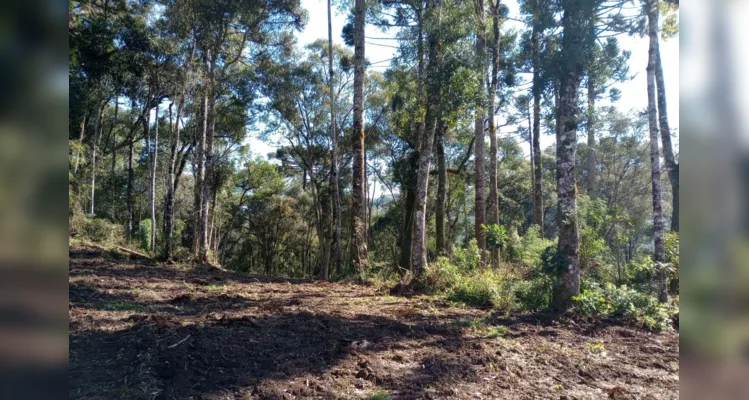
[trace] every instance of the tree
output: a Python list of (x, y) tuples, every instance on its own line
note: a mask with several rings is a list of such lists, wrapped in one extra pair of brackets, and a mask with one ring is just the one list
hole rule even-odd
[(476, 138), (474, 149), (475, 175), (475, 234), (478, 246), (481, 252), (481, 263), (486, 262), (486, 239), (484, 227), (486, 221), (485, 214), (485, 185), (484, 176), (485, 168), (484, 161), (485, 139), (485, 130), (484, 126), (486, 113), (493, 119), (493, 110), (487, 110), (487, 105), (485, 91), (486, 68), (485, 63), (485, 58), (486, 29), (484, 19), (484, 0), (476, 0), (476, 71), (479, 82), (476, 99), (474, 130)]
[(436, 126), (440, 92), (439, 72), (440, 64), (440, 35), (442, 20), (442, 0), (429, 0), (427, 4), (426, 13), (429, 25), (428, 40), (428, 61), (426, 69), (426, 92), (427, 98), (426, 105), (425, 128), (420, 141), (421, 146), (419, 154), (414, 217), (415, 224), (413, 233), (414, 237), (413, 243), (412, 260), (413, 275), (416, 280), (420, 279), (428, 265), (426, 242), (426, 212), (430, 162)]
[(365, 217), (366, 209), (366, 188), (365, 183), (366, 179), (364, 119), (365, 46), (365, 0), (355, 0), (354, 17), (354, 78), (353, 129), (352, 133), (353, 147), (353, 155), (352, 216), (352, 223), (351, 227), (352, 237), (352, 261), (355, 269), (361, 273), (368, 265), (368, 254), (367, 250)]
[(648, 0), (645, 4), (648, 21), (649, 45), (647, 72), (648, 116), (649, 126), (652, 192), (654, 251), (653, 257), (657, 267), (657, 285), (659, 302), (668, 302), (668, 289), (665, 262), (664, 227), (661, 192), (661, 179), (660, 160), (656, 88), (656, 72), (658, 41), (658, 2), (654, 0)]
[(563, 32), (560, 66), (560, 83), (558, 111), (557, 170), (558, 221), (559, 229), (558, 243), (559, 267), (559, 279), (555, 287), (553, 304), (560, 309), (566, 308), (573, 296), (580, 292), (580, 269), (578, 228), (576, 199), (577, 191), (575, 168), (575, 161), (579, 113), (578, 106), (578, 92), (586, 58), (586, 36), (587, 28), (595, 8), (595, 0), (566, 0), (562, 2), (563, 12), (562, 22)]
[[(338, 133), (336, 123), (336, 111), (335, 104), (336, 100), (334, 88), (333, 51), (332, 36), (331, 0), (327, 0), (328, 29), (328, 85), (330, 100), (330, 124), (331, 146), (331, 172), (329, 182), (331, 191), (333, 195), (334, 220), (333, 251), (333, 260), (337, 270), (340, 270), (341, 264), (341, 206), (340, 191), (338, 183), (339, 178), (338, 159)], [(329, 279), (329, 271), (326, 269), (321, 272), (321, 278), (325, 280)]]

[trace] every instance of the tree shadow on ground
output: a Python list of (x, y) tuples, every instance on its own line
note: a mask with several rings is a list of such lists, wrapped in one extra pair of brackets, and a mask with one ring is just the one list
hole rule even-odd
[[(238, 318), (207, 316), (203, 322), (183, 326), (177, 318), (166, 316), (137, 316), (131, 328), (119, 331), (89, 331), (70, 334), (70, 381), (72, 398), (88, 398), (94, 396), (106, 398), (159, 398), (163, 399), (208, 398), (218, 393), (251, 394), (260, 398), (280, 398), (285, 391), (302, 398), (313, 396), (331, 397), (337, 390), (325, 386), (331, 382), (326, 380), (315, 386), (290, 384), (295, 377), (324, 375), (346, 359), (361, 360), (372, 354), (398, 348), (399, 342), (411, 339), (424, 340), (433, 335), (451, 336), (451, 343), (461, 342), (457, 331), (443, 326), (412, 326), (388, 318), (362, 315), (349, 319), (307, 311), (266, 316), (246, 316)], [(399, 376), (370, 374), (366, 367), (341, 372), (354, 382), (356, 378), (350, 374), (362, 374), (363, 378), (378, 382), (378, 387), (390, 390), (409, 390), (411, 398), (418, 398), (425, 387), (447, 377), (469, 378), (471, 366), (444, 359), (439, 354), (426, 354), (418, 363), (420, 367)]]

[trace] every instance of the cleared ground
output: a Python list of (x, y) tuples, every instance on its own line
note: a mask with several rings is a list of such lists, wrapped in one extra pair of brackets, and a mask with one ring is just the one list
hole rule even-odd
[(448, 304), (426, 297), (393, 297), (369, 287), (347, 284), (285, 280), (231, 273), (209, 268), (195, 270), (134, 260), (78, 244), (71, 244), (69, 266), (70, 398), (83, 399), (527, 399), (677, 399), (679, 386), (679, 350), (677, 333), (654, 334), (608, 323), (546, 314), (509, 316)]

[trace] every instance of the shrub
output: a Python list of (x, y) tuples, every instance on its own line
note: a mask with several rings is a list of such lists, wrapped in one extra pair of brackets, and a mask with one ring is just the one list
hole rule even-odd
[(97, 243), (110, 244), (118, 244), (122, 242), (124, 235), (124, 230), (122, 226), (112, 223), (107, 220), (99, 218), (92, 218), (80, 213), (76, 213), (70, 221), (72, 230), (76, 232), (83, 238)]
[(514, 303), (514, 297), (511, 288), (510, 282), (499, 272), (488, 270), (482, 270), (462, 277), (455, 288), (451, 292), (448, 297), (451, 300), (462, 302), (469, 305), (480, 307), (492, 307), (502, 309), (511, 309)]
[(462, 271), (471, 271), (479, 265), (480, 261), (480, 250), (475, 239), (471, 239), (467, 248), (455, 248), (453, 252), (453, 260), (456, 266)]
[(530, 280), (524, 280), (516, 282), (514, 286), (514, 294), (517, 301), (517, 305), (521, 308), (525, 310), (533, 311), (547, 308), (550, 304), (552, 296), (552, 281), (549, 276), (540, 275)]
[(552, 248), (555, 244), (554, 241), (543, 238), (540, 233), (540, 229), (537, 225), (533, 225), (527, 230), (525, 235), (522, 238), (517, 248), (518, 252), (519, 261), (528, 267), (540, 267), (541, 261), (541, 256), (548, 248)]
[(139, 245), (143, 250), (151, 251), (151, 219), (145, 219), (140, 221), (138, 229), (137, 237), (138, 239)]
[(446, 291), (456, 286), (459, 282), (461, 278), (461, 273), (458, 267), (445, 257), (438, 257), (436, 261), (430, 265), (426, 272), (426, 277), (425, 282), (429, 287), (439, 291)]
[(648, 329), (655, 331), (660, 331), (666, 329), (670, 326), (669, 318), (670, 314), (668, 306), (660, 304), (655, 297), (635, 290), (625, 285), (618, 287), (608, 283), (602, 288), (596, 284), (587, 284), (585, 289), (577, 296), (573, 297), (576, 309), (582, 314), (600, 317), (610, 317), (616, 319), (627, 319), (636, 321)]

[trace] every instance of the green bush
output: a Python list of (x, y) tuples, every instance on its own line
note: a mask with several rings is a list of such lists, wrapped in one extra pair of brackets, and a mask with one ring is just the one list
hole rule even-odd
[(449, 293), (448, 297), (450, 300), (462, 302), (466, 304), (478, 307), (492, 307), (502, 309), (511, 309), (514, 303), (514, 297), (511, 288), (510, 282), (499, 272), (488, 270), (485, 270), (462, 276), (456, 287)]
[(666, 329), (670, 326), (670, 311), (668, 306), (659, 303), (655, 297), (630, 288), (625, 285), (617, 287), (610, 283), (605, 284), (603, 288), (593, 282), (584, 288), (579, 295), (573, 298), (577, 310), (582, 314), (600, 317), (610, 317), (616, 319), (627, 319), (636, 321), (648, 329), (655, 331), (660, 331)]
[(105, 219), (97, 218), (91, 218), (82, 214), (75, 214), (71, 220), (71, 229), (76, 232), (83, 238), (97, 243), (108, 244), (120, 244), (124, 236), (124, 230), (122, 226), (112, 223)]
[(516, 282), (514, 286), (514, 294), (517, 301), (517, 305), (522, 309), (532, 311), (548, 308), (550, 304), (552, 296), (552, 281), (549, 276), (541, 275), (529, 280), (524, 280)]
[(137, 236), (140, 247), (145, 250), (151, 251), (151, 219), (144, 219), (139, 222), (139, 224)]
[(438, 257), (434, 263), (430, 264), (428, 270), (427, 268), (425, 283), (431, 288), (437, 291), (446, 291), (453, 288), (460, 282), (461, 276), (461, 270), (446, 257)]
[(552, 248), (555, 246), (555, 242), (551, 240), (543, 238), (540, 233), (540, 229), (537, 225), (533, 225), (527, 230), (525, 235), (522, 238), (517, 248), (519, 257), (519, 261), (527, 267), (541, 267), (541, 256), (548, 248)]
[(455, 248), (453, 251), (453, 260), (456, 266), (462, 271), (472, 271), (480, 264), (480, 250), (475, 239), (471, 239), (467, 248)]

